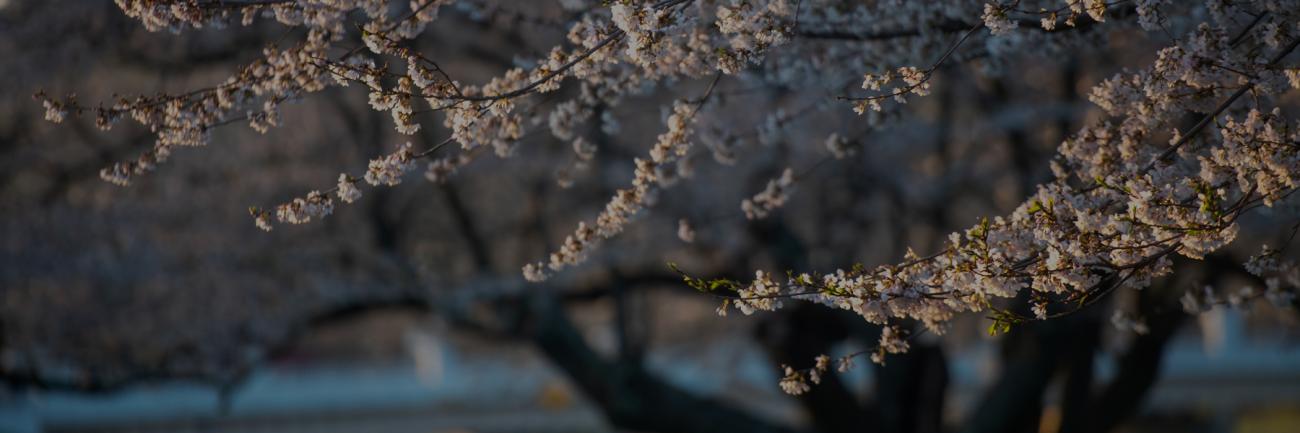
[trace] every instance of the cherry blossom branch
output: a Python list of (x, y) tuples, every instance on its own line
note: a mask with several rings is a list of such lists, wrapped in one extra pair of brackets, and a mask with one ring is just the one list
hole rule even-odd
[[(1247, 92), (1255, 87), (1255, 83), (1251, 82), (1243, 86), (1222, 102), (1210, 113), (1204, 116), (1191, 128), (1143, 168), (1140, 172), (1145, 173), (1153, 169), (1156, 164), (1171, 157), (1175, 152), (1207, 126)], [(1294, 38), (1286, 47), (1280, 50), (1265, 66), (1274, 66), (1286, 57), (1300, 45), (1300, 38)]]
[(870, 101), (897, 97), (913, 91), (928, 83), (934, 72), (938, 70), (953, 54), (956, 50), (972, 36), (975, 32), (984, 27), (984, 23), (980, 22), (971, 26), (955, 43), (951, 44), (940, 57), (927, 68), (920, 73), (920, 79), (910, 80), (908, 85), (893, 92), (886, 94), (858, 97), (843, 95), (835, 97), (839, 100), (856, 101)]

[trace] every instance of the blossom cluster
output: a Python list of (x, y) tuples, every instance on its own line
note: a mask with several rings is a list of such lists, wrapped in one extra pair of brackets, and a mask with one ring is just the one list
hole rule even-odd
[[(1224, 115), (1224, 108), (1249, 90), (1263, 95), (1280, 94), (1291, 84), (1275, 65), (1296, 47), (1297, 29), (1289, 23), (1285, 44), (1263, 44), (1273, 50), (1240, 48), (1228, 28), (1232, 20), (1204, 23), (1159, 53), (1148, 70), (1120, 74), (1095, 87), (1090, 98), (1110, 116), (1080, 130), (1062, 143), (1052, 168), (1057, 178), (1043, 185), (1010, 215), (988, 219), (962, 233), (952, 234), (944, 250), (923, 257), (910, 252), (901, 263), (870, 268), (860, 266), (821, 275), (794, 274), (775, 292), (765, 273), (752, 284), (763, 289), (762, 299), (782, 296), (811, 300), (858, 313), (871, 323), (888, 324), (898, 320), (918, 320), (928, 331), (943, 334), (951, 318), (962, 312), (989, 310), (996, 298), (1010, 298), (1031, 290), (1035, 318), (1048, 319), (1048, 299), (1065, 306), (1091, 303), (1116, 289), (1146, 287), (1152, 279), (1170, 273), (1173, 253), (1196, 259), (1232, 243), (1239, 229), (1238, 218), (1249, 209), (1273, 205), (1296, 190), (1300, 159), (1296, 125), (1274, 108), (1255, 106)], [(1205, 119), (1196, 130), (1177, 130), (1186, 109), (1197, 111)], [(1113, 321), (1118, 325), (1139, 332), (1145, 329), (1142, 318), (1120, 314)], [(1280, 12), (1274, 7), (1265, 22), (1292, 22), (1295, 10)], [(882, 85), (890, 80), (868, 76), (867, 87)], [(1172, 137), (1166, 144), (1150, 139), (1168, 131)], [(1099, 21), (1102, 11), (1089, 6), (1083, 10)], [(1184, 305), (1199, 306), (1207, 301), (1193, 299)], [(1245, 28), (1248, 33), (1266, 27)], [(1251, 103), (1267, 104), (1266, 98)]]
[(795, 179), (793, 172), (790, 168), (786, 168), (778, 178), (769, 180), (764, 190), (750, 198), (742, 201), (741, 208), (748, 220), (756, 220), (765, 218), (774, 210), (783, 206), (789, 198)]
[(855, 144), (838, 133), (833, 133), (828, 136), (824, 142), (825, 146), (835, 159), (843, 159), (853, 155), (855, 151)]
[[(329, 193), (334, 193), (343, 203), (353, 203), (361, 197), (363, 192), (356, 185), (363, 180), (368, 184), (376, 186), (382, 185), (393, 186), (400, 184), (403, 176), (414, 168), (417, 155), (413, 152), (411, 143), (407, 142), (396, 151), (370, 161), (366, 172), (362, 178), (357, 178), (345, 173), (340, 174), (335, 188), (326, 192), (312, 191), (307, 195), (276, 206), (275, 219), (280, 223), (301, 224), (330, 215), (334, 208), (334, 202)], [(272, 229), (270, 212), (254, 207), (249, 209), (254, 218), (257, 227), (267, 231)]]
[(1197, 290), (1188, 290), (1179, 300), (1184, 311), (1190, 314), (1196, 314), (1210, 310), (1219, 305), (1228, 305), (1234, 307), (1242, 307), (1246, 302), (1261, 298), (1280, 308), (1292, 308), (1300, 290), (1300, 266), (1293, 261), (1284, 259), (1280, 257), (1282, 251), (1263, 245), (1261, 253), (1252, 256), (1244, 263), (1244, 269), (1263, 283), (1262, 289), (1250, 284), (1224, 294), (1217, 293), (1213, 286), (1206, 285)]
[[(150, 171), (167, 160), (174, 148), (202, 146), (208, 143), (212, 128), (240, 120), (247, 120), (253, 129), (263, 132), (279, 124), (279, 107), (282, 103), (325, 88), (333, 82), (328, 75), (314, 65), (315, 59), (326, 56), (332, 34), (320, 29), (312, 29), (303, 43), (286, 49), (270, 47), (263, 50), (263, 57), (243, 67), (240, 72), (215, 87), (180, 95), (139, 96), (134, 98), (122, 97), (112, 105), (89, 108), (79, 105), (73, 97), (60, 101), (47, 98), (42, 92), (37, 95), (48, 108), (47, 119), (60, 122), (65, 114), (93, 112), (99, 129), (108, 130), (122, 119), (129, 118), (154, 132), (156, 137), (153, 147), (133, 160), (117, 163), (101, 170), (101, 177), (115, 184), (128, 185), (134, 177)], [(343, 61), (352, 62), (352, 55)]]
[[(886, 354), (904, 353), (911, 347), (906, 332), (894, 326), (884, 326), (881, 330), (877, 345), (871, 349), (838, 357), (836, 361), (836, 371), (843, 373), (854, 367), (854, 358), (869, 353), (872, 362), (884, 366)], [(832, 359), (823, 353), (814, 358), (814, 366), (804, 369), (796, 369), (787, 365), (781, 365), (783, 374), (779, 382), (780, 388), (786, 393), (792, 395), (800, 395), (810, 391), (814, 385), (820, 384), (823, 378), (829, 372)]]
[(679, 158), (686, 155), (691, 146), (690, 137), (692, 125), (703, 101), (695, 103), (679, 100), (674, 103), (672, 113), (666, 119), (668, 130), (660, 134), (650, 152), (650, 159), (635, 159), (634, 178), (631, 187), (617, 190), (602, 212), (597, 217), (593, 226), (581, 221), (574, 233), (566, 237), (559, 250), (550, 254), (548, 263), (529, 263), (523, 269), (525, 278), (533, 282), (545, 280), (549, 275), (545, 269), (554, 272), (585, 261), (591, 251), (603, 240), (611, 238), (622, 232), (626, 224), (646, 206), (646, 200), (674, 178), (663, 171)]
[(907, 103), (906, 95), (913, 94), (920, 96), (928, 96), (930, 89), (930, 75), (934, 72), (934, 68), (923, 70), (909, 66), (899, 68), (895, 71), (889, 71), (883, 74), (865, 74), (861, 87), (866, 90), (879, 91), (891, 83), (895, 83), (893, 90), (879, 95), (861, 98), (854, 104), (854, 111), (859, 114), (863, 114), (868, 110), (879, 112), (883, 110), (882, 100), (891, 99), (900, 104)]

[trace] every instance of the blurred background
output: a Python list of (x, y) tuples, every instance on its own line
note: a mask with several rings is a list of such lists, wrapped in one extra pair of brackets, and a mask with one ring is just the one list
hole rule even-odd
[[(448, 135), (437, 113), (424, 113), (416, 136), (397, 135), (387, 114), (368, 109), (365, 92), (354, 87), (328, 90), (285, 109), (281, 126), (261, 136), (240, 123), (217, 130), (209, 148), (179, 150), (157, 171), (124, 189), (99, 180), (99, 169), (152, 147), (150, 131), (124, 126), (102, 133), (87, 118), (51, 125), (31, 93), (74, 94), (88, 105), (123, 95), (181, 92), (216, 84), (267, 46), (303, 37), (269, 21), (227, 29), (149, 33), (106, 0), (0, 0), (0, 251), (0, 432), (281, 432), (942, 431), (1300, 432), (1300, 356), (1295, 311), (1254, 304), (1191, 316), (1175, 314), (1182, 291), (1208, 283), (1232, 287), (1256, 283), (1239, 266), (1260, 242), (1279, 246), (1291, 232), (1294, 212), (1255, 213), (1245, 222), (1238, 245), (1201, 262), (1179, 261), (1176, 275), (1062, 320), (1023, 327), (989, 338), (985, 317), (961, 317), (947, 336), (918, 338), (911, 353), (835, 375), (799, 398), (779, 391), (780, 364), (808, 367), (817, 354), (843, 355), (873, 345), (880, 331), (860, 318), (814, 305), (792, 305), (776, 313), (718, 316), (719, 299), (688, 289), (665, 264), (673, 261), (695, 275), (746, 278), (756, 269), (824, 270), (897, 261), (909, 247), (928, 253), (950, 232), (1012, 209), (1049, 175), (1047, 162), (1063, 137), (1099, 115), (1084, 98), (1092, 86), (1124, 68), (1143, 68), (1165, 41), (1120, 25), (1089, 31), (1085, 48), (1068, 56), (1037, 53), (992, 62), (974, 54), (938, 74), (934, 95), (916, 100), (885, 129), (867, 128), (847, 106), (827, 101), (825, 89), (860, 80), (860, 75), (810, 76), (803, 85), (765, 85), (762, 70), (719, 81), (717, 108), (701, 114), (701, 152), (690, 156), (695, 176), (658, 196), (654, 208), (585, 264), (541, 286), (523, 284), (518, 269), (553, 250), (579, 221), (594, 218), (662, 128), (662, 112), (673, 98), (698, 96), (709, 80), (663, 83), (598, 113), (577, 129), (601, 148), (596, 163), (584, 170), (573, 169), (571, 145), (546, 133), (544, 109), (512, 159), (482, 155), (446, 183), (434, 184), (413, 173), (400, 187), (375, 189), (318, 223), (259, 231), (246, 211), (331, 187), (340, 172), (361, 173), (367, 161), (409, 140), (424, 148)], [(553, 2), (471, 1), (450, 8), (415, 44), (461, 81), (481, 83), (560, 44), (573, 13)], [(791, 203), (766, 221), (745, 221), (738, 206), (787, 166), (801, 174)], [(782, 51), (813, 69), (849, 50), (879, 49), (872, 44), (805, 36)], [(1112, 308), (1145, 313), (1150, 333), (1138, 336), (1110, 326)], [(822, 141), (835, 130), (862, 146), (852, 158), (827, 161)], [(691, 244), (676, 239), (679, 218), (691, 221), (698, 234)], [(890, 41), (923, 57), (937, 48), (924, 42)]]

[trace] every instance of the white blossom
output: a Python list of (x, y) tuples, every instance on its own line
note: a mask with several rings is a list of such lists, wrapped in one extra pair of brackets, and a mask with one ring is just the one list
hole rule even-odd
[(772, 211), (783, 206), (788, 199), (794, 183), (794, 177), (793, 172), (790, 168), (786, 168), (780, 177), (769, 181), (765, 189), (761, 192), (748, 199), (742, 201), (742, 210), (745, 214), (747, 219), (754, 220), (765, 218)]
[(1116, 329), (1127, 332), (1131, 332), (1140, 335), (1147, 335), (1150, 331), (1143, 318), (1133, 316), (1120, 310), (1115, 310), (1111, 318), (1111, 323)]
[(1001, 35), (1009, 33), (1018, 28), (1018, 23), (1008, 17), (1007, 8), (991, 3), (984, 4), (984, 11), (981, 17), (985, 25), (993, 35)]
[(836, 159), (843, 159), (853, 155), (855, 148), (849, 140), (837, 133), (832, 133), (826, 138), (825, 143), (826, 147)]
[(370, 161), (367, 171), (364, 177), (365, 181), (372, 185), (382, 185), (393, 186), (401, 183), (403, 174), (414, 168), (414, 155), (411, 149), (411, 143), (407, 141), (398, 151)]
[(678, 223), (677, 236), (682, 242), (689, 243), (694, 242), (696, 235), (695, 231), (691, 226), (688, 220), (683, 218), (684, 219), (679, 219)]
[(808, 383), (803, 372), (797, 371), (789, 366), (783, 366), (784, 371), (784, 375), (778, 384), (785, 393), (792, 395), (800, 395), (811, 390), (811, 386)]
[(345, 173), (339, 175), (336, 194), (345, 203), (351, 203), (359, 199), (362, 194), (360, 190), (355, 185), (359, 180), (352, 177)]
[(547, 280), (549, 276), (545, 271), (545, 267), (543, 263), (539, 262), (537, 263), (532, 263), (526, 264), (523, 268), (523, 274), (526, 280), (532, 282), (541, 282)]

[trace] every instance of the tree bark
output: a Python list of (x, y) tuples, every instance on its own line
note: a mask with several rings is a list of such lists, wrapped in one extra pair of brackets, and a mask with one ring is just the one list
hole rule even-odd
[(644, 369), (640, 363), (623, 363), (609, 360), (594, 351), (570, 321), (560, 305), (553, 299), (534, 295), (528, 303), (531, 326), (528, 335), (536, 345), (556, 366), (560, 367), (594, 404), (598, 405), (612, 424), (623, 429), (646, 431), (691, 433), (696, 432), (795, 432), (792, 428), (761, 419), (721, 401), (696, 395), (659, 379)]

